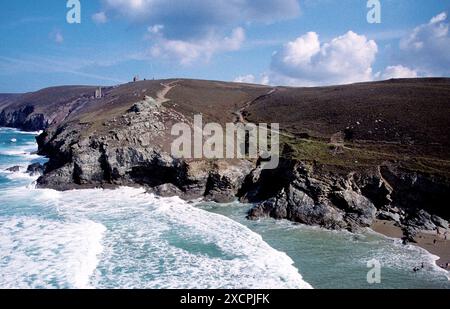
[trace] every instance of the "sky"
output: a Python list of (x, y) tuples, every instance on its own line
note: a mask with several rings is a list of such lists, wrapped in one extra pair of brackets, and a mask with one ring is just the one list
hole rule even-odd
[[(0, 2), (0, 92), (26, 92), (57, 85), (114, 85), (130, 81), (136, 75), (146, 79), (191, 78), (295, 86), (312, 86), (340, 84), (396, 78), (450, 76), (450, 0), (379, 0), (381, 7), (381, 23), (369, 23), (367, 17), (370, 10), (366, 0), (77, 0), (16, 0)], [(66, 4), (80, 1), (80, 23), (68, 23), (67, 15), (71, 8)]]

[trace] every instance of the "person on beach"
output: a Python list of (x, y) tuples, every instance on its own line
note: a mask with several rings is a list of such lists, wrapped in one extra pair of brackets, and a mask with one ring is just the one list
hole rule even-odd
[(420, 267), (416, 267), (412, 270), (415, 272), (419, 272), (418, 271), (425, 268), (425, 266), (424, 262), (422, 262)]

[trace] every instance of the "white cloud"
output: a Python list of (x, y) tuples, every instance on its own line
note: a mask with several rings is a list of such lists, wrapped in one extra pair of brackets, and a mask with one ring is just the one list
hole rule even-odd
[(447, 18), (447, 13), (445, 12), (443, 12), (434, 17), (430, 20), (430, 24), (439, 24), (441, 22), (445, 21)]
[(450, 43), (449, 26), (447, 13), (443, 12), (430, 19), (428, 23), (418, 26), (414, 30), (401, 40), (400, 45), (400, 49), (401, 53), (398, 57), (407, 65), (418, 71), (423, 72), (427, 75), (446, 75), (450, 74)]
[(404, 66), (400, 65), (395, 65), (397, 66), (388, 66), (385, 70), (381, 77), (383, 78), (381, 79), (389, 79), (408, 78), (414, 78), (418, 77), (418, 73), (416, 71)]
[(263, 74), (261, 74), (259, 78), (255, 77), (253, 74), (243, 75), (239, 76), (234, 79), (234, 82), (239, 83), (258, 84), (263, 85), (267, 85), (270, 83), (269, 76), (265, 73)]
[(377, 45), (374, 40), (369, 40), (364, 36), (350, 31), (345, 34), (335, 38), (328, 42), (320, 42), (318, 34), (314, 32), (310, 32), (284, 45), (283, 49), (272, 56), (272, 70), (271, 81), (276, 83), (302, 86), (307, 86), (350, 83), (354, 82), (369, 81), (373, 79), (373, 72), (372, 68), (378, 49)]
[(254, 84), (256, 80), (255, 76), (252, 74), (247, 74), (249, 75), (244, 75), (236, 77), (234, 80), (234, 82), (239, 83), (247, 83)]
[(149, 26), (147, 30), (152, 34), (157, 34), (162, 33), (160, 32), (164, 29), (164, 25), (158, 24), (157, 25)]
[(270, 76), (267, 74), (263, 74), (261, 77), (260, 84), (265, 85), (269, 85), (270, 83)]
[(99, 12), (92, 15), (92, 19), (95, 23), (99, 24), (103, 24), (107, 22), (108, 20), (107, 16), (105, 12)]
[(222, 52), (236, 51), (240, 48), (245, 39), (245, 31), (241, 28), (237, 28), (232, 31), (231, 36), (223, 37), (212, 34), (204, 39), (188, 41), (184, 40), (169, 40), (162, 36), (157, 36), (153, 39), (157, 41), (154, 45), (151, 50), (152, 57), (161, 57), (171, 59), (175, 59), (184, 65), (188, 65), (198, 60), (209, 61), (215, 53)]

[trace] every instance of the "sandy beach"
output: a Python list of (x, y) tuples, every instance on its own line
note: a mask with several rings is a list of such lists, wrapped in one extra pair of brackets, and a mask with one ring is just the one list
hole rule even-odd
[[(436, 231), (422, 231), (417, 234), (415, 239), (416, 243), (410, 243), (420, 247), (435, 255), (441, 257), (435, 264), (444, 268), (447, 263), (450, 263), (450, 239), (445, 240), (444, 231), (443, 231), (438, 235)], [(396, 226), (394, 222), (390, 221), (376, 220), (371, 227), (371, 229), (378, 233), (382, 234), (388, 237), (401, 239), (404, 235), (400, 227)], [(450, 238), (450, 233), (449, 233), (447, 238)], [(446, 269), (450, 272), (450, 267)]]

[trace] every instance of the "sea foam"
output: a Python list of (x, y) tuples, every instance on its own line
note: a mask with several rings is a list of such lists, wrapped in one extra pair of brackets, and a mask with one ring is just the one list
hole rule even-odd
[(145, 193), (144, 189), (121, 188), (116, 190), (91, 190), (63, 192), (54, 194), (52, 190), (38, 190), (37, 195), (45, 196), (48, 201), (52, 199), (60, 214), (66, 217), (86, 217), (105, 225), (108, 229), (103, 240), (104, 251), (95, 277), (96, 287), (115, 288), (121, 287), (132, 288), (312, 288), (302, 278), (292, 261), (287, 255), (272, 248), (258, 235), (242, 225), (223, 216), (210, 213), (192, 206), (178, 198), (158, 198), (153, 195)]
[(2, 251), (2, 277), (0, 284), (7, 287), (62, 287), (77, 288), (84, 287), (107, 288), (312, 288), (303, 279), (287, 255), (272, 248), (258, 235), (242, 225), (228, 218), (199, 209), (178, 198), (159, 198), (147, 193), (142, 189), (122, 188), (115, 190), (78, 190), (61, 192), (14, 187), (5, 191), (10, 198), (4, 198), (4, 203), (11, 203), (19, 197), (36, 210), (41, 208), (42, 215), (55, 212), (55, 219), (50, 220), (37, 217), (17, 217), (1, 222), (1, 235), (7, 235), (0, 244)]
[(98, 255), (102, 250), (101, 240), (105, 229), (101, 224), (86, 220), (78, 222), (62, 222), (30, 217), (15, 217), (11, 218), (1, 218), (0, 223), (0, 231), (2, 236), (0, 240), (0, 285), (4, 288), (90, 288), (90, 278), (98, 263)]

